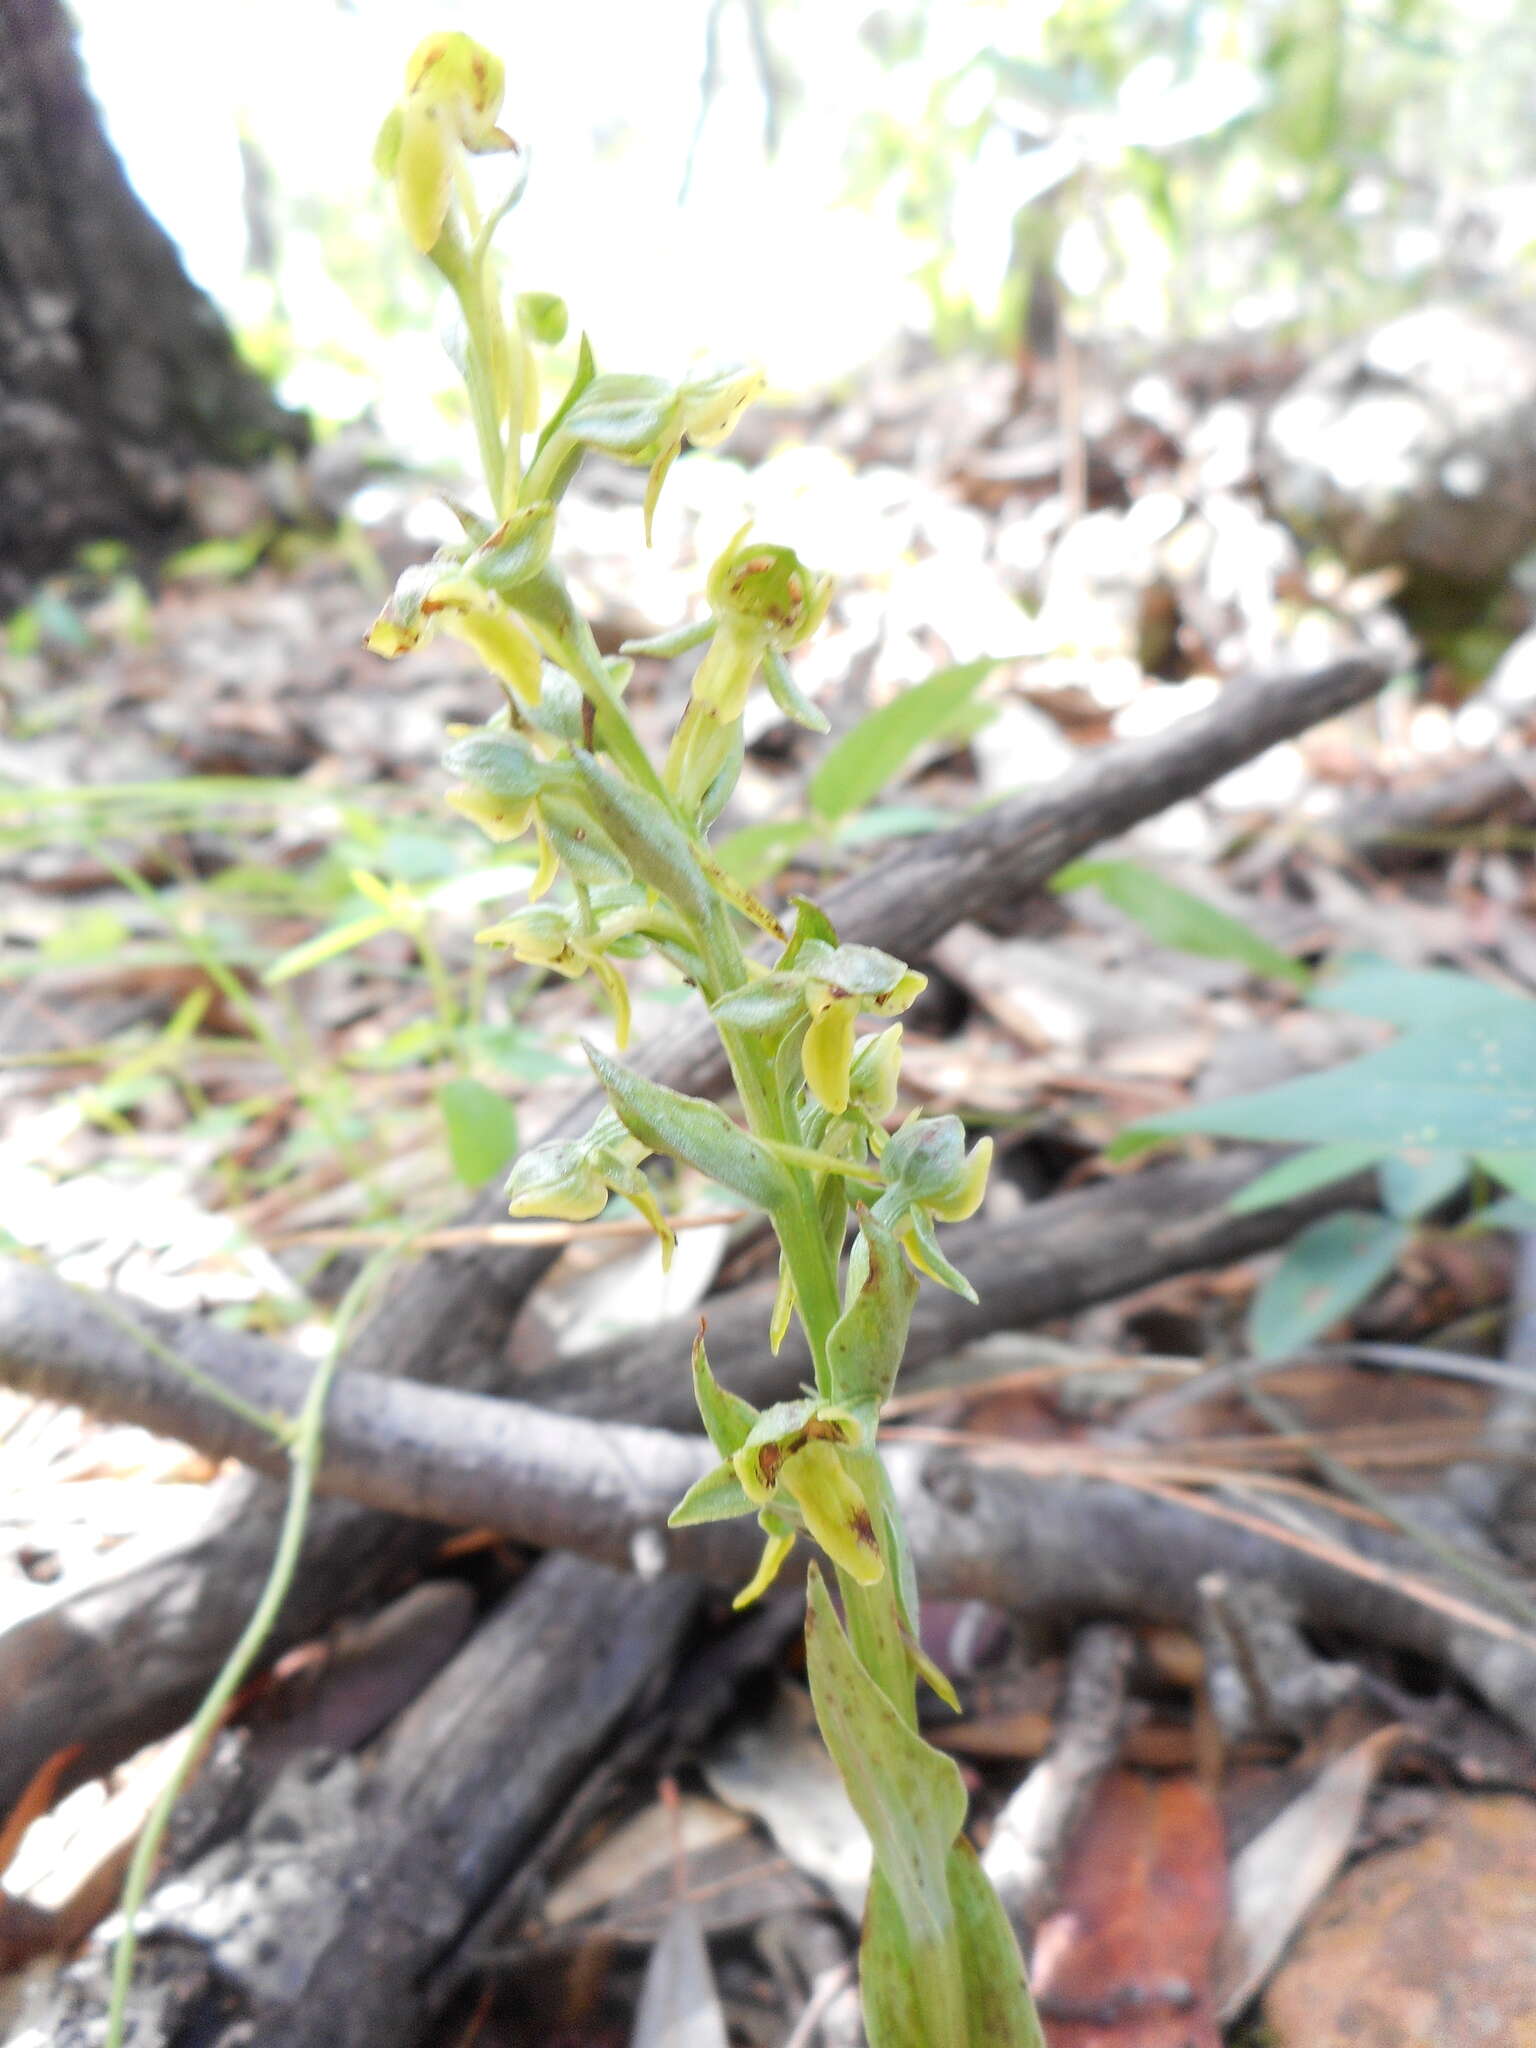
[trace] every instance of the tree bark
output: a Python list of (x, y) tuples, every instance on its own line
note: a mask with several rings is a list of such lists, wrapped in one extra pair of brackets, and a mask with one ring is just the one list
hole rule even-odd
[(303, 446), (307, 432), (241, 361), (213, 303), (188, 279), (173, 243), (138, 201), (109, 143), (86, 88), (62, 0), (0, 0), (0, 605), (19, 599), (29, 579), (64, 563), (84, 541), (110, 537), (149, 547), (174, 537), (184, 515), (186, 473), (197, 464), (246, 464), (281, 445)]

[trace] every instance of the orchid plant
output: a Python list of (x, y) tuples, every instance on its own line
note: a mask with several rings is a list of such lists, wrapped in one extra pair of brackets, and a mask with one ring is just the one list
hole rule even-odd
[[(883, 951), (841, 941), (821, 909), (796, 898), (791, 929), (720, 867), (707, 837), (740, 772), (747, 696), (761, 682), (786, 716), (819, 731), (827, 722), (799, 690), (787, 658), (825, 618), (833, 590), (788, 548), (738, 533), (709, 571), (703, 619), (605, 659), (553, 553), (562, 495), (591, 449), (645, 469), (644, 531), (679, 449), (722, 440), (762, 383), (756, 370), (707, 370), (680, 380), (600, 372), (583, 338), (570, 382), (547, 413), (540, 403), (539, 350), (564, 338), (565, 307), (547, 294), (509, 292), (493, 241), (524, 187), (525, 155), (500, 125), (503, 65), (464, 33), (441, 33), (418, 46), (376, 149), (409, 239), (443, 277), (461, 314), (461, 359), (489, 500), (489, 515), (456, 506), (463, 537), (402, 577), (368, 638), (379, 655), (401, 656), (438, 630), (466, 641), (502, 690), (498, 709), (448, 747), (449, 803), (498, 843), (532, 834), (538, 855), (527, 908), (478, 936), (521, 960), (572, 978), (590, 975), (611, 1008), (620, 1053), (630, 1031), (624, 962), (654, 952), (700, 992), (719, 1031), (742, 1114), (670, 1089), (590, 1045), (586, 1053), (609, 1104), (581, 1140), (538, 1145), (515, 1162), (508, 1191), (512, 1215), (589, 1219), (618, 1193), (651, 1223), (667, 1261), (674, 1238), (642, 1163), (660, 1153), (698, 1169), (768, 1215), (781, 1249), (773, 1347), (798, 1316), (815, 1368), (803, 1396), (760, 1411), (716, 1382), (701, 1337), (692, 1362), (699, 1412), (720, 1461), (676, 1506), (674, 1526), (755, 1515), (765, 1538), (760, 1566), (736, 1604), (758, 1598), (803, 1536), (820, 1554), (808, 1567), (807, 1658), (816, 1715), (875, 1852), (861, 1954), (861, 1989), (872, 2048), (1042, 2048), (1014, 1934), (962, 1831), (967, 1802), (958, 1768), (919, 1735), (915, 1689), (924, 1682), (954, 1705), (950, 1684), (920, 1648), (914, 1570), (878, 1442), (880, 1416), (897, 1378), (920, 1275), (975, 1298), (941, 1250), (934, 1226), (971, 1215), (984, 1194), (991, 1140), (967, 1150), (959, 1119), (910, 1117), (894, 1131), (901, 1024), (925, 977)], [(635, 657), (675, 655), (703, 644), (688, 703), (664, 759), (650, 759), (625, 708)], [(470, 158), (506, 156), (510, 173), (493, 203), (481, 202)], [(767, 963), (743, 946), (755, 931), (778, 948)]]

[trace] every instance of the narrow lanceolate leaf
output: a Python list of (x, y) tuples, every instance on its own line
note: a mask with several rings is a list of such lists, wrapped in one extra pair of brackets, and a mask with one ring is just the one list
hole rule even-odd
[(572, 749), (572, 759), (585, 787), (594, 814), (628, 861), (636, 877), (697, 922), (708, 916), (710, 888), (685, 834), (660, 801), (617, 776), (605, 773), (593, 755), (582, 749)]
[(952, 1846), (948, 1862), (949, 1890), (956, 1915), (967, 1997), (968, 2041), (989, 2043), (989, 2048), (1046, 2048), (1045, 2037), (1029, 1990), (1019, 1946), (1001, 1904), (969, 1841), (962, 1836)]
[(792, 1186), (786, 1168), (714, 1103), (676, 1092), (610, 1059), (590, 1044), (584, 1044), (587, 1057), (612, 1106), (627, 1128), (651, 1150), (665, 1152), (686, 1162), (758, 1206), (770, 1211), (787, 1199)]
[(1233, 961), (1257, 973), (1289, 981), (1299, 987), (1309, 986), (1312, 976), (1306, 966), (1278, 949), (1248, 925), (1153, 872), (1131, 861), (1105, 860), (1076, 862), (1053, 877), (1051, 887), (1058, 893), (1091, 886), (1163, 945), (1202, 956)]
[(755, 1512), (755, 1505), (746, 1494), (731, 1463), (724, 1463), (694, 1483), (668, 1517), (669, 1527), (682, 1527), (727, 1519)]
[(986, 658), (943, 670), (872, 712), (827, 752), (808, 786), (812, 807), (820, 817), (833, 822), (860, 808), (880, 793), (919, 747), (951, 726), (996, 663)]
[(1381, 1147), (1372, 1144), (1344, 1143), (1309, 1147), (1268, 1168), (1231, 1200), (1228, 1206), (1233, 1214), (1248, 1214), (1295, 1199), (1364, 1170), (1382, 1157)]
[(693, 1340), (692, 1367), (696, 1403), (707, 1434), (722, 1458), (729, 1459), (744, 1445), (759, 1417), (759, 1412), (752, 1404), (722, 1388), (715, 1378), (709, 1365), (702, 1333)]
[(1412, 1233), (1406, 1224), (1382, 1216), (1358, 1212), (1342, 1212), (1313, 1223), (1295, 1239), (1278, 1268), (1261, 1287), (1248, 1314), (1248, 1337), (1257, 1357), (1282, 1357), (1311, 1341), (1362, 1302), (1389, 1273)]
[[(954, 2048), (967, 2041), (956, 1922), (948, 1888), (947, 1857), (965, 1819), (966, 1797), (958, 1766), (923, 1742), (856, 1658), (833, 1607), (818, 1567), (809, 1572), (806, 1639), (811, 1688), (819, 1725), (853, 1804), (872, 1840), (875, 1868), (862, 1964), (865, 1980), (888, 1969), (904, 1978), (922, 2030), (871, 2036), (872, 2048)], [(874, 1894), (883, 1886), (889, 1893), (889, 1911), (881, 1913)]]
[(878, 1409), (889, 1399), (902, 1359), (919, 1282), (902, 1255), (895, 1234), (866, 1213), (860, 1218), (860, 1232), (849, 1261), (845, 1311), (828, 1335), (827, 1352), (832, 1399), (847, 1406), (870, 1402)]

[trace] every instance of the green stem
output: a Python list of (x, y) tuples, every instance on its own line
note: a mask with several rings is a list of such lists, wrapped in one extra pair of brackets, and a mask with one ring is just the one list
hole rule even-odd
[(122, 2048), (137, 1939), (137, 1922), (174, 1806), (217, 1731), (227, 1709), (265, 1645), (292, 1584), (302, 1548), (322, 1450), (324, 1410), (336, 1366), (353, 1320), (380, 1272), (400, 1249), (392, 1243), (374, 1256), (352, 1284), (338, 1309), (330, 1351), (315, 1371), (301, 1411), (292, 1428), (289, 1492), (274, 1558), (256, 1606), (192, 1722), (183, 1756), (155, 1803), (134, 1850), (125, 1881), (121, 1909), (124, 1926), (115, 1946), (105, 2048)]
[(888, 1568), (883, 1577), (872, 1586), (862, 1586), (838, 1566), (837, 1576), (849, 1638), (857, 1658), (910, 1728), (917, 1730), (916, 1687), (915, 1673), (903, 1641), (893, 1570)]
[[(797, 1309), (811, 1349), (818, 1392), (830, 1393), (826, 1340), (840, 1312), (835, 1255), (826, 1243), (812, 1174), (799, 1164), (788, 1164), (792, 1198), (772, 1219), (795, 1291)], [(716, 1024), (751, 1131), (774, 1146), (804, 1156), (793, 1108), (779, 1093), (772, 1062), (756, 1036), (719, 1019)], [(745, 984), (748, 978), (745, 960), (727, 908), (716, 899), (706, 926), (697, 934), (713, 985), (707, 992), (712, 1000)]]

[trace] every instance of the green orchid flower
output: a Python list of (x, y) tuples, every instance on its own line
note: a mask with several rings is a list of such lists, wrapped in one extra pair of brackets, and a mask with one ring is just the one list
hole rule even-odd
[[(833, 1115), (842, 1115), (850, 1101), (855, 1050), (855, 1022), (860, 1015), (894, 1016), (906, 1010), (927, 985), (927, 977), (876, 947), (832, 944), (821, 938), (797, 938), (784, 963), (716, 1003), (714, 1015), (745, 1027), (782, 1033), (806, 1019), (806, 1027), (800, 1048), (803, 1077), (818, 1102)], [(882, 1076), (871, 1053), (860, 1085), (895, 1100), (893, 1076)], [(878, 1056), (882, 1066), (889, 1065), (891, 1047)]]
[(739, 1609), (761, 1596), (779, 1572), (799, 1531), (805, 1532), (861, 1587), (877, 1584), (885, 1574), (879, 1503), (871, 1503), (853, 1467), (858, 1454), (869, 1450), (870, 1424), (850, 1409), (812, 1397), (776, 1404), (762, 1411), (720, 1387), (710, 1369), (701, 1334), (692, 1352), (695, 1392), (704, 1426), (723, 1462), (693, 1485), (668, 1520), (677, 1528), (756, 1512), (766, 1540), (758, 1571), (733, 1602)]
[(964, 1221), (974, 1214), (983, 1199), (994, 1147), (991, 1137), (983, 1138), (966, 1154), (964, 1126), (958, 1117), (946, 1116), (910, 1120), (884, 1144), (879, 1163), (887, 1185), (870, 1212), (875, 1220), (897, 1233), (915, 1268), (972, 1302), (976, 1292), (939, 1249), (934, 1223)]
[(400, 214), (413, 246), (422, 253), (430, 252), (441, 239), (451, 207), (457, 170), (464, 156), (516, 150), (516, 142), (496, 125), (504, 95), (505, 71), (502, 62), (464, 32), (447, 32), (430, 35), (415, 48), (406, 66), (404, 97), (386, 118), (374, 149), (375, 168), (393, 182)]
[(640, 1166), (649, 1148), (632, 1136), (611, 1110), (603, 1110), (583, 1138), (575, 1141), (553, 1141), (529, 1149), (518, 1158), (507, 1183), (508, 1212), (512, 1217), (588, 1221), (602, 1214), (611, 1193), (623, 1196), (639, 1211), (660, 1241), (664, 1268), (669, 1267), (676, 1239)]

